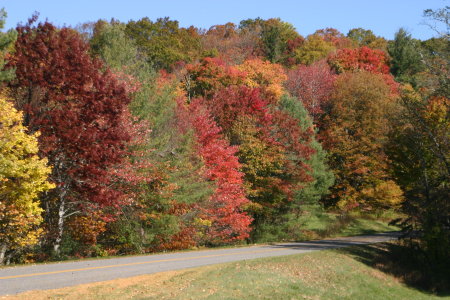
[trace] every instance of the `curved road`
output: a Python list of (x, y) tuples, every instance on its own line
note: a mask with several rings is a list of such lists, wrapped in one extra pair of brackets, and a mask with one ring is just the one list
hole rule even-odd
[(14, 267), (0, 268), (0, 295), (9, 295), (32, 290), (52, 289), (92, 282), (103, 281), (140, 275), (201, 266), (257, 258), (295, 254), (321, 250), (345, 247), (355, 245), (368, 244), (387, 241), (398, 238), (399, 233), (394, 232), (388, 233), (350, 237), (346, 237), (316, 241), (277, 244), (235, 248), (183, 252), (153, 255), (133, 256), (117, 258), (56, 263)]

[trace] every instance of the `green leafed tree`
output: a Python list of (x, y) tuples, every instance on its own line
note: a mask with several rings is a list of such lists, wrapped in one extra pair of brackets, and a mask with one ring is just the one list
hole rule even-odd
[(171, 20), (167, 17), (158, 19), (154, 22), (147, 18), (143, 18), (138, 21), (131, 21), (126, 24), (126, 34), (135, 41), (137, 45), (145, 54), (151, 65), (157, 69), (170, 69), (176, 62), (189, 62), (199, 55), (201, 42), (197, 29), (193, 27), (185, 28), (180, 28), (178, 21)]
[(315, 34), (308, 36), (304, 44), (295, 51), (295, 58), (298, 63), (309, 65), (318, 60), (325, 58), (328, 54), (332, 52), (336, 49), (332, 43), (324, 40), (322, 36)]
[[(15, 40), (17, 36), (17, 32), (12, 29), (6, 32), (0, 32), (0, 82), (10, 80), (14, 77), (14, 70), (4, 70), (3, 66), (4, 67), (6, 63), (8, 53), (13, 49)], [(7, 14), (3, 7), (0, 11), (0, 30), (3, 29), (6, 20)]]
[[(312, 180), (301, 185), (293, 188), (291, 201), (285, 202), (271, 217), (270, 221), (261, 221), (255, 226), (253, 234), (253, 239), (264, 241), (272, 241), (300, 239), (305, 237), (303, 235), (306, 223), (316, 216), (322, 215), (324, 211), (320, 201), (321, 198), (327, 194), (330, 187), (334, 181), (334, 176), (327, 164), (327, 154), (313, 134), (309, 142), (309, 146), (315, 151), (307, 158), (303, 158), (304, 163), (308, 166), (308, 171)], [(289, 125), (299, 127), (303, 132), (312, 128), (312, 122), (307, 111), (299, 100), (286, 94), (281, 97), (277, 107), (280, 112), (285, 113), (293, 120)], [(298, 156), (288, 154), (281, 158), (287, 161), (294, 161), (298, 159)], [(257, 151), (258, 144), (253, 142), (250, 149)], [(297, 136), (299, 144), (305, 144), (305, 140), (301, 137)], [(262, 153), (256, 153), (255, 157), (262, 157)], [(242, 143), (241, 148), (246, 149), (246, 145)]]
[(376, 36), (371, 30), (367, 30), (362, 28), (353, 28), (348, 32), (347, 37), (354, 41), (358, 47), (366, 46), (370, 48), (375, 49), (386, 50), (387, 45), (387, 41), (384, 38)]
[(422, 43), (424, 52), (423, 59), (425, 70), (418, 76), (418, 85), (414, 88), (406, 84), (401, 91), (401, 99), (402, 109), (395, 120), (395, 129), (391, 134), (388, 152), (392, 163), (393, 171), (405, 193), (406, 200), (403, 207), (407, 217), (403, 219), (402, 226), (405, 231), (411, 233), (416, 237), (411, 241), (425, 253), (427, 267), (431, 267), (447, 275), (450, 264), (450, 201), (450, 125), (449, 118), (450, 114), (449, 72), (449, 7), (436, 10), (426, 10), (425, 15), (434, 23), (432, 27), (440, 35)]
[(404, 206), (404, 210), (408, 217), (402, 223), (407, 232), (419, 231), (423, 233), (421, 236), (422, 246), (434, 264), (444, 266), (449, 264), (450, 234), (449, 225), (450, 205), (449, 201), (450, 191), (450, 129), (449, 114), (450, 100), (442, 96), (430, 96), (413, 90), (409, 85), (402, 90), (401, 97), (403, 109), (396, 119), (396, 130), (392, 132), (389, 147), (389, 153), (395, 175), (399, 183), (405, 191), (406, 200)]
[(409, 33), (405, 29), (400, 29), (395, 35), (395, 39), (388, 44), (388, 52), (391, 57), (391, 71), (397, 80), (405, 82), (413, 82), (413, 76), (424, 69), (424, 65), (421, 58), (420, 49), (420, 41), (413, 39)]
[(303, 41), (303, 37), (300, 36), (291, 23), (285, 22), (278, 18), (273, 18), (265, 20), (258, 18), (255, 19), (249, 19), (241, 21), (239, 27), (241, 31), (251, 31), (259, 33), (260, 43), (260, 49), (262, 53), (267, 59), (273, 63), (288, 63), (289, 58), (293, 56), (293, 50), (290, 44), (295, 44), (299, 41)]
[(190, 210), (194, 204), (198, 203), (209, 197), (212, 192), (212, 185), (205, 180), (202, 173), (203, 163), (196, 153), (194, 136), (192, 129), (180, 130), (180, 126), (176, 112), (176, 88), (177, 82), (173, 76), (163, 72), (157, 74), (149, 62), (143, 59), (141, 50), (134, 39), (126, 34), (127, 25), (116, 22), (107, 22), (99, 21), (94, 26), (94, 33), (90, 43), (94, 53), (104, 60), (106, 64), (115, 70), (119, 76), (131, 80), (136, 88), (132, 95), (130, 106), (131, 113), (139, 119), (147, 122), (151, 133), (143, 146), (146, 160), (153, 165), (156, 179), (152, 185), (144, 187), (145, 193), (141, 195), (138, 206), (127, 208), (120, 220), (110, 226), (108, 236), (104, 239), (116, 239), (119, 248), (125, 252), (140, 252), (163, 245), (167, 248), (190, 246), (181, 242), (177, 247), (170, 237), (179, 235), (185, 225), (192, 221), (194, 215)]
[[(306, 163), (311, 167), (311, 174), (314, 180), (310, 182), (302, 189), (298, 192), (296, 198), (300, 205), (303, 204), (317, 203), (324, 195), (328, 194), (328, 189), (334, 184), (334, 176), (332, 172), (328, 167), (327, 162), (327, 153), (316, 139), (312, 140), (311, 145), (315, 152)], [(311, 118), (302, 103), (298, 99), (285, 95), (281, 99), (279, 106), (282, 109), (286, 111), (294, 118), (298, 121), (298, 125), (304, 130), (313, 126)]]

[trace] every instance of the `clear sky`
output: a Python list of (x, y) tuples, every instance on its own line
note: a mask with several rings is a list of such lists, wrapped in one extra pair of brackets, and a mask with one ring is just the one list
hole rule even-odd
[(405, 27), (415, 38), (427, 39), (433, 36), (434, 32), (424, 25), (423, 10), (429, 8), (435, 9), (450, 5), (448, 0), (306, 0), (182, 0), (129, 0), (125, 1), (111, 0), (0, 0), (0, 8), (4, 7), (8, 14), (5, 29), (14, 28), (18, 22), (25, 23), (30, 16), (36, 11), (40, 13), (41, 21), (46, 19), (58, 26), (67, 25), (74, 26), (83, 22), (114, 18), (124, 22), (131, 20), (137, 20), (146, 16), (152, 20), (167, 16), (180, 22), (183, 27), (192, 25), (206, 29), (213, 25), (222, 24), (229, 22), (239, 23), (240, 20), (259, 17), (264, 19), (278, 17), (294, 25), (298, 32), (304, 36), (312, 33), (319, 28), (333, 27), (346, 34), (349, 29), (360, 27), (371, 30), (376, 34), (392, 40), (395, 33), (400, 27)]

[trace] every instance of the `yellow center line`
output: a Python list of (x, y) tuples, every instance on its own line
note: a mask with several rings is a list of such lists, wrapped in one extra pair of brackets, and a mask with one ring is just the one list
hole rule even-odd
[(74, 269), (36, 273), (0, 277), (0, 279), (8, 279), (28, 277), (39, 276), (44, 275), (65, 273), (92, 270), (111, 268), (129, 266), (137, 265), (148, 264), (163, 262), (184, 261), (196, 259), (226, 256), (244, 254), (250, 254), (271, 252), (284, 250), (286, 249), (271, 249), (269, 250), (260, 250), (241, 252), (228, 253), (224, 254), (219, 254), (200, 256), (181, 258), (166, 259), (150, 261), (121, 264), (103, 266)]

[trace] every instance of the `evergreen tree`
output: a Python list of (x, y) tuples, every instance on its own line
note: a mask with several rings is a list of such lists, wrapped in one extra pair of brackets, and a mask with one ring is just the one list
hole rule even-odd
[(412, 39), (411, 35), (405, 30), (402, 27), (395, 35), (395, 39), (388, 44), (388, 52), (391, 57), (391, 71), (398, 81), (409, 82), (414, 82), (413, 76), (425, 68), (424, 67), (421, 57), (420, 50), (420, 41)]

